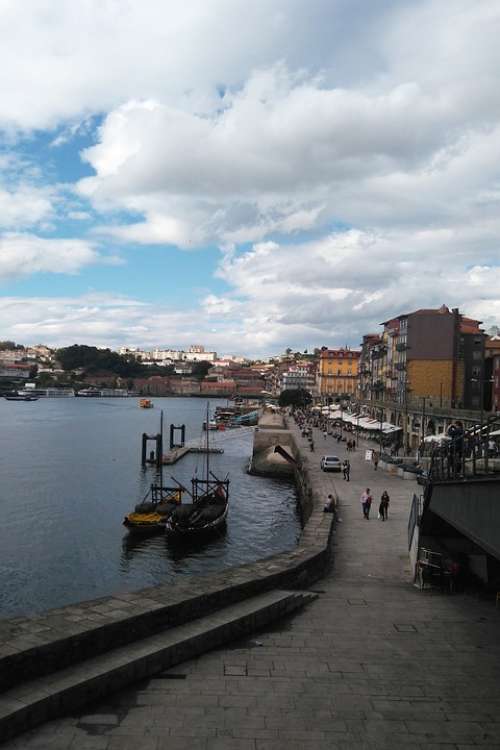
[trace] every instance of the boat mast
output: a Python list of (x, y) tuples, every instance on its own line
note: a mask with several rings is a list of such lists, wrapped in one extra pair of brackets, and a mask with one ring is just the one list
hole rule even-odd
[(208, 493), (209, 471), (209, 403), (207, 400), (206, 426), (207, 424), (206, 435), (206, 490)]
[[(163, 480), (163, 455), (159, 456), (159, 460), (160, 492), (160, 498), (162, 494)], [(161, 410), (160, 415), (160, 432), (161, 440), (160, 438), (158, 449), (163, 453), (163, 410)]]

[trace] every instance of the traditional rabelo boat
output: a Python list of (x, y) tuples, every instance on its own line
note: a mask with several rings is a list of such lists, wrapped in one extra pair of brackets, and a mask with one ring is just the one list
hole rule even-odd
[[(210, 470), (209, 431), (205, 430), (205, 450), (206, 464), (205, 479), (200, 479), (195, 476), (192, 480), (191, 502), (177, 505), (166, 520), (165, 529), (166, 534), (171, 537), (186, 538), (198, 536), (219, 530), (225, 525), (228, 511), (229, 491), (229, 481), (228, 474), (222, 481)], [(206, 423), (209, 424), (208, 405)]]
[[(163, 475), (162, 464), (160, 461), (158, 483), (152, 483), (142, 502), (135, 506), (135, 510), (125, 516), (123, 523), (130, 532), (146, 534), (165, 530), (166, 523), (169, 517), (182, 501), (182, 496), (186, 489), (174, 479), (176, 486), (163, 486)], [(160, 432), (163, 436), (163, 411), (160, 411)]]
[(139, 402), (139, 404), (140, 408), (147, 409), (153, 408), (154, 406), (153, 402), (149, 399), (145, 398), (141, 398)]
[(135, 506), (135, 510), (125, 516), (123, 523), (129, 531), (139, 533), (152, 533), (158, 531), (164, 531), (168, 519), (172, 513), (179, 505), (182, 499), (183, 489), (181, 486), (173, 487), (164, 487), (160, 485), (152, 484), (147, 494), (142, 502)]

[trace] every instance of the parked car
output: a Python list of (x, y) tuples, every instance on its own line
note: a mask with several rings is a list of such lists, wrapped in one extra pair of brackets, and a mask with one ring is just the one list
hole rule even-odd
[(342, 469), (342, 464), (341, 460), (337, 456), (331, 455), (326, 455), (321, 458), (321, 463), (320, 463), (322, 471), (336, 471), (340, 472)]

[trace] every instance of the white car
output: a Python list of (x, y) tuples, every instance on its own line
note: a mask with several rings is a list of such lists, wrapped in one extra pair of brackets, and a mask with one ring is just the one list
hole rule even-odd
[(340, 472), (342, 469), (342, 463), (340, 459), (336, 456), (332, 455), (326, 455), (321, 458), (321, 469), (324, 471), (336, 471)]

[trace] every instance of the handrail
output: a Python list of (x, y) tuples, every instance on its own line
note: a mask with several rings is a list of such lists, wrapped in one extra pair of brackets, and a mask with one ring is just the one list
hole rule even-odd
[(462, 479), (473, 476), (500, 473), (500, 459), (490, 455), (489, 445), (491, 432), (497, 431), (491, 428), (500, 429), (500, 415), (489, 416), (486, 421), (464, 431), (461, 427), (461, 423), (455, 424), (455, 434), (450, 435), (451, 439), (448, 443), (432, 448), (428, 476), (431, 481), (436, 480), (440, 481)]

